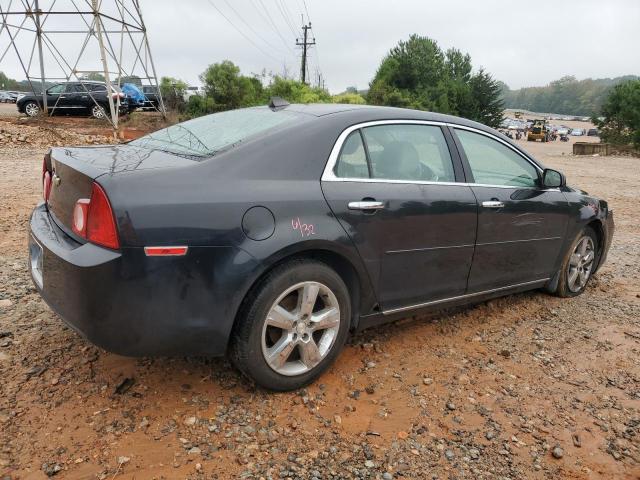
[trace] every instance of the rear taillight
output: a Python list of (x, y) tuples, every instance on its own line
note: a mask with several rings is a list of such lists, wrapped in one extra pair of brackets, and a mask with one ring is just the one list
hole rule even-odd
[(45, 202), (48, 202), (51, 190), (52, 179), (49, 171), (45, 171), (43, 175), (43, 198)]
[(100, 185), (94, 182), (90, 199), (79, 199), (74, 208), (72, 222), (72, 228), (75, 233), (93, 243), (117, 250), (120, 246), (113, 212), (110, 203), (106, 194)]
[(46, 203), (49, 199), (49, 195), (51, 191), (51, 184), (52, 180), (51, 173), (49, 170), (48, 164), (50, 161), (50, 152), (44, 155), (42, 170), (43, 194), (43, 198)]

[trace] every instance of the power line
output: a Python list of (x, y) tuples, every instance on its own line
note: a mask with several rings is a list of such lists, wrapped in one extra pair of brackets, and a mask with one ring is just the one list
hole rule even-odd
[(266, 8), (262, 0), (258, 0), (263, 9), (266, 14), (266, 16), (261, 13), (257, 5), (254, 2), (254, 0), (251, 0), (252, 3), (257, 12), (266, 23), (270, 23), (276, 33), (282, 41), (284, 45), (288, 48), (291, 53), (294, 53), (289, 44), (285, 39)]
[[(257, 32), (227, 0), (223, 0), (224, 2), (235, 14), (248, 28), (258, 39), (265, 43), (265, 45), (275, 50), (279, 50), (279, 48), (274, 46)], [(289, 46), (289, 50), (291, 50), (290, 48)]]
[(212, 0), (207, 0), (210, 5), (240, 34), (247, 40), (257, 49), (262, 53), (277, 62), (280, 62), (281, 60), (275, 57), (268, 52), (262, 48), (256, 43), (247, 35), (234, 24), (218, 7), (214, 4)]
[(294, 37), (296, 37), (296, 33), (295, 28), (288, 17), (287, 16), (283, 9), (279, 0), (275, 0), (276, 7), (277, 7), (281, 15), (285, 21), (285, 23), (291, 31)]

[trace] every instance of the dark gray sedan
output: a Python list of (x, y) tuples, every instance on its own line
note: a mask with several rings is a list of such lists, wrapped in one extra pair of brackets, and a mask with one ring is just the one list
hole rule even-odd
[(543, 289), (563, 297), (579, 295), (606, 258), (614, 230), (613, 215), (605, 201), (568, 186), (562, 173), (547, 168), (495, 130), (461, 118), (403, 109), (342, 105), (292, 105), (274, 100), (270, 106), (218, 113), (175, 125), (124, 145), (83, 148), (54, 148), (46, 155), (43, 168), (44, 199), (31, 217), (30, 253), (32, 278), (44, 299), (71, 326), (101, 347), (126, 355), (229, 355), (240, 370), (264, 387), (276, 390), (292, 390), (313, 381), (335, 360), (349, 332), (430, 309), (470, 303), (525, 290)]

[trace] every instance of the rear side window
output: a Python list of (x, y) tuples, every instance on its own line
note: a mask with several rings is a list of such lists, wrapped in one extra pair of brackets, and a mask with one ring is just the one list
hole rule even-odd
[(359, 130), (351, 133), (343, 144), (338, 160), (334, 168), (334, 172), (337, 177), (344, 178), (369, 178), (369, 172), (367, 162), (366, 153)]
[(537, 187), (538, 177), (537, 169), (520, 155), (500, 142), (484, 135), (456, 128), (457, 135), (463, 147), (473, 175), (475, 183), (491, 185), (522, 187)]
[(274, 128), (288, 124), (300, 119), (300, 115), (293, 112), (281, 111), (275, 112), (265, 107), (256, 107), (222, 112), (201, 117), (177, 124), (142, 137), (129, 144), (135, 146), (166, 151), (180, 155), (195, 156), (212, 156), (241, 142), (250, 137)]
[(372, 178), (394, 180), (444, 182), (455, 182), (455, 177), (452, 160), (442, 131), (439, 126), (412, 124), (391, 124), (368, 127), (362, 130), (367, 146), (371, 163)]

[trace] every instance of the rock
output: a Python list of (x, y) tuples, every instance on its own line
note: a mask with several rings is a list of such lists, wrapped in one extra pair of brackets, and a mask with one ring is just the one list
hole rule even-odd
[(202, 469), (202, 465), (200, 463), (196, 463), (195, 467), (196, 471), (200, 472)]
[(374, 468), (375, 464), (372, 460), (366, 460), (364, 464), (366, 468)]
[(400, 439), (404, 440), (404, 439), (408, 438), (408, 433), (403, 431), (401, 431), (397, 433), (397, 437)]
[(384, 472), (382, 476), (382, 479), (385, 480), (393, 480), (393, 476), (392, 474), (388, 472)]
[(479, 458), (480, 453), (478, 449), (472, 448), (470, 449), (469, 450), (469, 455), (471, 459), (475, 460)]
[(490, 430), (485, 433), (485, 437), (487, 440), (491, 440), (494, 439), (496, 434), (495, 433), (493, 430)]
[(9, 299), (1, 299), (0, 302), (0, 308), (7, 308), (11, 306), (13, 302)]
[(456, 406), (453, 402), (449, 401), (451, 402), (447, 402), (446, 407), (447, 409), (451, 411), (456, 410)]
[(42, 467), (42, 469), (47, 476), (51, 477), (59, 473), (62, 469), (62, 467), (58, 464), (57, 463), (51, 464), (44, 463)]
[(117, 460), (119, 465), (123, 465), (129, 463), (130, 461), (130, 457), (124, 456), (119, 456)]
[(563, 458), (564, 454), (563, 450), (561, 447), (557, 446), (555, 446), (552, 451), (552, 455), (554, 458), (559, 459)]
[(365, 390), (367, 394), (374, 394), (375, 392), (375, 387), (372, 385), (370, 385), (366, 387)]
[(499, 355), (505, 358), (509, 358), (511, 356), (511, 352), (510, 351), (506, 349), (502, 349), (501, 351), (500, 349)]
[(581, 442), (580, 438), (578, 434), (573, 434), (572, 437), (572, 439), (574, 446), (580, 448), (581, 446)]
[(189, 449), (187, 453), (190, 455), (197, 455), (201, 454), (201, 449), (197, 447), (191, 447), (193, 448)]
[(197, 420), (198, 419), (194, 416), (190, 416), (192, 417), (188, 417), (184, 420), (184, 424), (187, 426), (192, 426), (196, 424)]
[(447, 460), (452, 461), (455, 457), (455, 453), (450, 449), (446, 449), (444, 453), (445, 456)]
[(426, 378), (423, 378), (423, 384), (426, 385), (431, 385), (433, 383), (433, 379), (428, 377), (424, 377)]
[(342, 419), (340, 415), (335, 415), (334, 418), (335, 423), (339, 425), (343, 424), (342, 423)]

